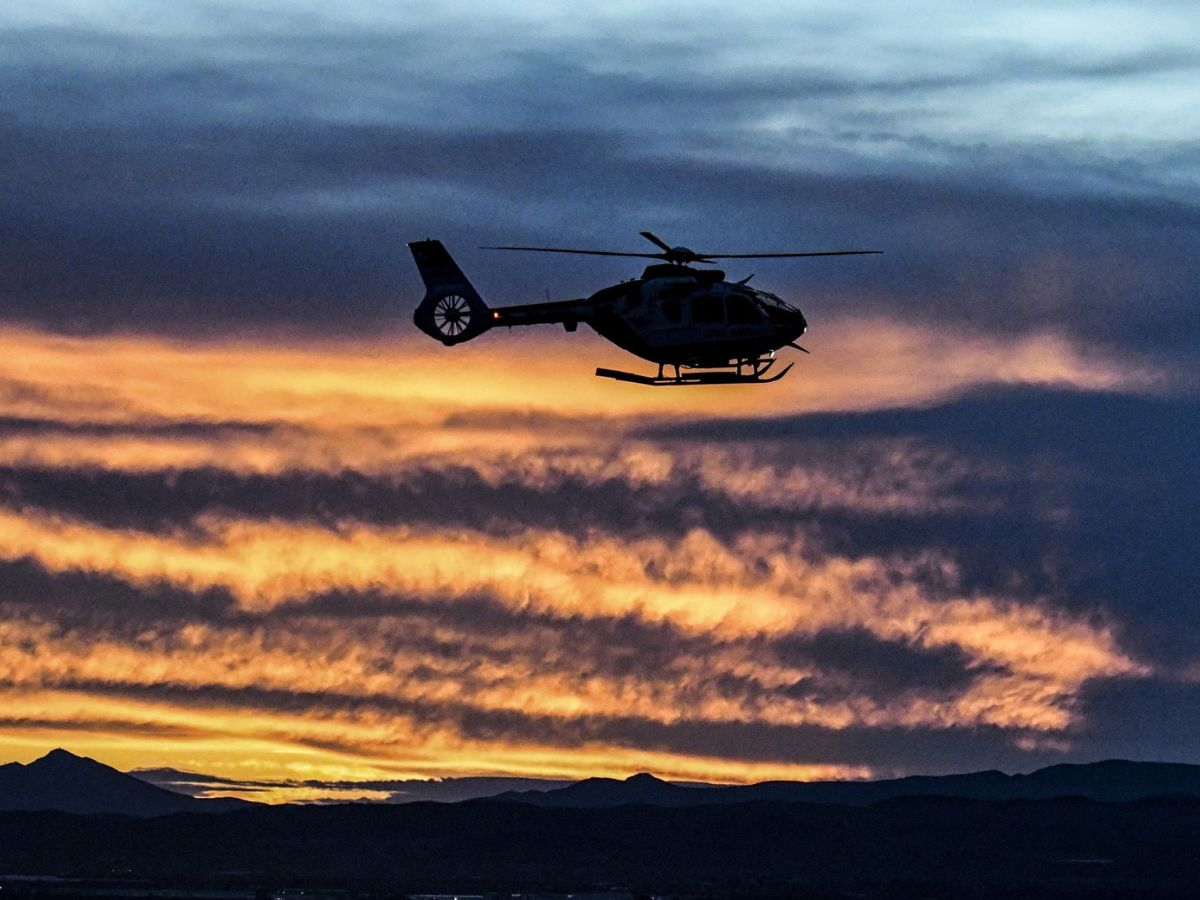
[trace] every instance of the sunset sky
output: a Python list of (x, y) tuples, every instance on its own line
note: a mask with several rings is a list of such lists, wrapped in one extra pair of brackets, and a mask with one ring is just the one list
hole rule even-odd
[[(202, 788), (271, 800), (405, 796), (405, 781), (484, 775), (568, 779), (649, 771), (666, 778), (734, 782), (1031, 768), (1114, 757), (1200, 762), (1200, 377), (1200, 20), (1192, 3), (603, 3), (318, 3), (307, 0), (49, 0), (0, 8), (0, 762), (33, 760), (55, 746)], [(879, 247), (883, 257), (742, 261), (727, 270), (803, 308), (811, 352), (777, 385), (662, 390), (595, 379), (594, 367), (647, 368), (585, 329), (497, 330), (449, 350), (415, 331), (410, 316), (423, 291), (405, 241), (440, 237), (487, 300), (502, 304), (581, 296), (641, 271), (637, 260), (489, 253), (480, 244), (542, 244), (646, 251), (639, 229), (700, 250), (743, 252)]]

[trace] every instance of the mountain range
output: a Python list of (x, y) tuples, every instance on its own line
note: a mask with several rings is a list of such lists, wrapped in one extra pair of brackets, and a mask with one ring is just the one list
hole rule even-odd
[[(944, 776), (918, 776), (876, 781), (770, 782), (739, 786), (670, 783), (643, 772), (626, 779), (589, 778), (565, 787), (545, 790), (505, 791), (477, 799), (549, 808), (606, 809), (634, 805), (676, 808), (767, 802), (867, 806), (901, 798), (942, 797), (979, 801), (1039, 800), (1071, 796), (1095, 801), (1120, 802), (1167, 796), (1200, 798), (1200, 765), (1113, 760), (1093, 763), (1052, 765), (1029, 774), (1010, 775), (997, 771)], [(0, 811), (55, 811), (82, 814), (115, 814), (150, 817), (182, 812), (224, 812), (260, 805), (234, 798), (198, 798), (168, 790), (88, 758), (57, 749), (26, 765), (15, 763), (0, 766)]]
[(58, 811), (85, 815), (111, 813), (147, 817), (182, 812), (223, 812), (254, 805), (235, 798), (199, 799), (160, 788), (92, 759), (78, 756), (62, 749), (56, 749), (29, 764), (11, 763), (0, 765), (0, 811)]
[(90, 759), (57, 750), (27, 765), (0, 765), (0, 874), (0, 896), (21, 900), (110, 899), (206, 887), (221, 897), (267, 895), (283, 886), (318, 882), (338, 896), (392, 897), (407, 893), (454, 892), (496, 896), (565, 890), (610, 893), (617, 884), (633, 893), (721, 897), (971, 897), (1154, 898), (1194, 897), (1200, 880), (1200, 766), (1119, 761), (1049, 767), (1024, 776), (993, 772), (866, 782), (771, 783), (734, 787), (671, 784), (644, 773), (622, 780), (593, 778), (559, 789), (513, 793), (459, 802), (365, 803), (278, 805), (194, 798), (162, 789)]
[(877, 781), (767, 782), (742, 786), (677, 785), (644, 773), (626, 779), (590, 778), (564, 788), (547, 791), (504, 792), (492, 798), (547, 807), (574, 808), (609, 808), (631, 804), (671, 807), (685, 807), (765, 801), (815, 803), (862, 806), (904, 797), (946, 797), (990, 801), (1030, 800), (1069, 797), (1115, 802), (1162, 796), (1200, 796), (1200, 765), (1112, 760), (1094, 763), (1053, 765), (1028, 774), (1009, 775), (996, 770), (945, 776), (917, 776)]

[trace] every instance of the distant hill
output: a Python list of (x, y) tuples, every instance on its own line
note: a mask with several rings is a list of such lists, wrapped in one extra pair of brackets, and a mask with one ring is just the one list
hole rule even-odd
[(254, 805), (238, 799), (198, 799), (157, 787), (89, 758), (81, 757), (61, 749), (56, 749), (29, 764), (11, 763), (0, 766), (0, 811), (57, 811), (81, 814), (115, 814), (144, 817), (181, 812), (222, 812)]
[[(302, 805), (280, 806), (196, 799), (167, 791), (60, 749), (28, 765), (0, 766), (0, 810), (0, 833), (0, 891), (19, 900), (63, 900), (84, 895), (75, 883), (53, 886), (46, 877), (109, 879), (91, 896), (112, 898), (114, 871), (140, 891), (151, 885), (254, 889), (310, 878), (348, 891), (501, 893), (573, 890), (606, 891), (619, 884), (636, 894), (671, 893), (722, 897), (987, 897), (1140, 898), (1194, 897), (1200, 880), (1200, 766), (1113, 761), (1086, 765), (1059, 765), (1015, 777), (996, 772), (869, 782), (775, 783), (730, 787), (671, 784), (645, 774), (625, 780), (591, 779), (554, 791), (452, 803)], [(220, 816), (188, 813), (240, 807)], [(36, 809), (121, 815), (73, 815)]]
[[(679, 808), (751, 803), (793, 803), (868, 806), (893, 799), (943, 797), (979, 801), (1035, 800), (1074, 797), (1097, 801), (1129, 801), (1168, 796), (1200, 798), (1200, 765), (1157, 763), (1114, 760), (1089, 764), (1051, 766), (1026, 775), (1008, 775), (997, 771), (945, 776), (919, 776), (877, 781), (767, 782), (745, 786), (726, 786), (670, 783), (645, 773), (625, 779), (592, 778), (551, 790), (509, 790), (486, 798), (484, 802), (512, 802), (549, 808), (606, 809), (630, 805)], [(150, 817), (182, 812), (223, 812), (260, 805), (241, 800), (197, 798), (161, 787), (95, 761), (58, 748), (32, 763), (0, 765), (0, 811), (56, 811), (80, 814), (113, 814)]]
[(1000, 801), (1078, 797), (1102, 801), (1127, 801), (1159, 796), (1200, 796), (1200, 765), (1114, 760), (1094, 763), (1053, 765), (1022, 776), (993, 771), (947, 776), (916, 776), (881, 781), (767, 782), (745, 786), (702, 786), (673, 784), (644, 773), (626, 779), (590, 778), (564, 788), (547, 791), (510, 791), (496, 795), (492, 800), (519, 802), (544, 807), (575, 808), (609, 808), (632, 804), (672, 807), (687, 807), (762, 801), (817, 803), (864, 806), (892, 799), (911, 797), (950, 797), (977, 800)]

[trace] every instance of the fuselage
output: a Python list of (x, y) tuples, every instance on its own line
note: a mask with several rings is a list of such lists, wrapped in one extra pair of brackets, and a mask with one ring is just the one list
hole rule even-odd
[(758, 358), (798, 340), (808, 325), (799, 310), (772, 294), (742, 284), (724, 281), (724, 273), (717, 270), (695, 270), (676, 265), (652, 265), (638, 278), (602, 289), (586, 300), (589, 315), (582, 317), (597, 333), (631, 353), (655, 363), (695, 366), (722, 366), (736, 359)]

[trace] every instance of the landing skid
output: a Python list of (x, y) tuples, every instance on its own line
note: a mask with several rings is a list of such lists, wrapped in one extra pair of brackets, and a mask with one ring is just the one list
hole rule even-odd
[(773, 352), (770, 356), (757, 359), (740, 360), (735, 364), (722, 368), (695, 371), (698, 367), (670, 365), (674, 372), (674, 377), (664, 374), (664, 365), (660, 364), (657, 376), (650, 376), (597, 367), (595, 375), (620, 381), (655, 386), (673, 386), (727, 384), (762, 384), (777, 381), (787, 374), (794, 364), (788, 364), (782, 371), (770, 376), (766, 374), (776, 361)]

